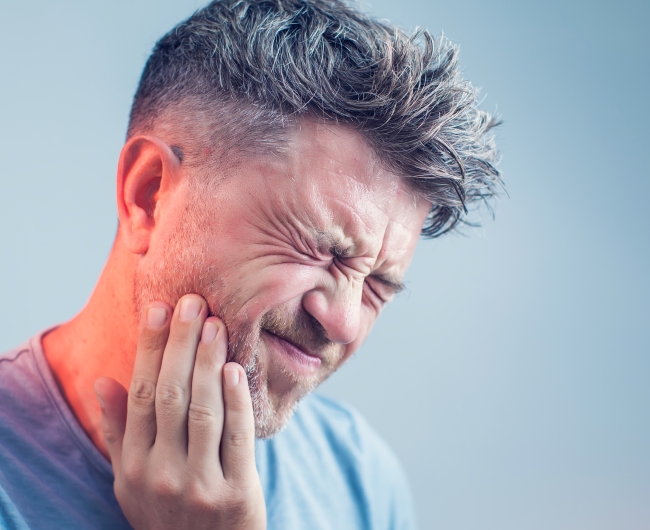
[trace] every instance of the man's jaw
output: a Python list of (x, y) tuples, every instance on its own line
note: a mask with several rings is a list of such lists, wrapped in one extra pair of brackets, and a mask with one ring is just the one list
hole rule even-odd
[(256, 372), (250, 380), (256, 419), (256, 437), (267, 438), (283, 430), (293, 414), (299, 401), (314, 390), (323, 380), (327, 378), (338, 364), (341, 354), (340, 347), (331, 343), (321, 348), (311, 348), (293, 336), (281, 335), (274, 331), (259, 327), (259, 340), (255, 355), (256, 365)]
[[(323, 378), (318, 371), (308, 370), (307, 374), (297, 373), (294, 364), (287, 359), (288, 354), (280, 349), (289, 342), (262, 330), (258, 325), (249, 323), (233, 323), (229, 326), (232, 331), (230, 344), (229, 361), (234, 361), (244, 366), (248, 379), (255, 419), (256, 438), (269, 438), (284, 430), (293, 414), (300, 399), (312, 391)], [(316, 361), (320, 364), (320, 360), (315, 356)], [(280, 365), (279, 360), (285, 362)], [(297, 348), (292, 344), (291, 348)], [(300, 355), (306, 355), (301, 351)]]
[(328, 341), (318, 328), (304, 325), (306, 319), (302, 320), (303, 325), (295, 325), (296, 321), (264, 318), (250, 320), (239, 315), (240, 318), (224, 319), (230, 332), (230, 360), (240, 363), (247, 371), (255, 415), (256, 433), (257, 438), (267, 438), (281, 431), (289, 421), (299, 401), (317, 387), (338, 365), (343, 354), (342, 346)]

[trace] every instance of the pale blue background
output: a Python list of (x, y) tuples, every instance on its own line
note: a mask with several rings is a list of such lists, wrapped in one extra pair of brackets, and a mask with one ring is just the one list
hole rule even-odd
[[(543, 2), (375, 0), (366, 8), (407, 27), (421, 24), (460, 43), (464, 71), (475, 84), (484, 87), (486, 109), (498, 109), (506, 120), (499, 135), (510, 198), (498, 204), (496, 222), (486, 218), (483, 229), (422, 244), (407, 279), (410, 290), (386, 311), (364, 349), (324, 388), (327, 393), (345, 398), (360, 408), (396, 450), (411, 481), (423, 529), (650, 529), (650, 227), (648, 154), (650, 33), (650, 1), (597, 2), (547, 0)], [(1, 0), (0, 9), (0, 349), (8, 349), (40, 329), (71, 317), (86, 301), (107, 255), (115, 231), (114, 176), (130, 103), (141, 68), (156, 38), (202, 3), (191, 0), (86, 2)]]

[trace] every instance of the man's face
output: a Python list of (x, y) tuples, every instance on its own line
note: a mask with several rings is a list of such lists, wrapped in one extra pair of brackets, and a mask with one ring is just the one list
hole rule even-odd
[(243, 161), (218, 183), (206, 186), (196, 185), (197, 179), (186, 178), (157, 217), (149, 251), (141, 258), (136, 275), (135, 294), (139, 306), (157, 298), (173, 305), (183, 293), (194, 292), (206, 298), (212, 314), (222, 317), (230, 334), (230, 359), (239, 362), (247, 371), (253, 399), (257, 437), (269, 437), (285, 426), (299, 399), (308, 393), (347, 360), (366, 338), (384, 305), (394, 296), (414, 252), (419, 234), (430, 205), (408, 191), (402, 180), (384, 170), (360, 135), (346, 127), (305, 123), (294, 130), (286, 154)]

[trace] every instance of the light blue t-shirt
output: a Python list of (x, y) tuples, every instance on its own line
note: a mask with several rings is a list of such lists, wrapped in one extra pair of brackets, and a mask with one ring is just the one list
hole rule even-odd
[[(41, 335), (37, 335), (24, 345), (0, 356), (0, 528), (4, 530), (101, 529), (119, 530), (131, 528), (122, 513), (113, 493), (113, 475), (110, 465), (84, 432), (61, 395), (42, 351)], [(287, 428), (270, 440), (256, 442), (256, 460), (266, 500), (269, 530), (413, 530), (415, 526), (408, 488), (398, 462), (386, 445), (357, 412), (332, 400), (311, 395), (303, 400)]]

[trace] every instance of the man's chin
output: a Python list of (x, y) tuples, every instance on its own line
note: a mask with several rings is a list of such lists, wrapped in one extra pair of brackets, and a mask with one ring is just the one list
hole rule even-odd
[(309, 377), (288, 371), (285, 367), (276, 363), (269, 350), (263, 345), (256, 349), (255, 361), (249, 364), (250, 368), (247, 372), (254, 412), (257, 438), (269, 438), (282, 431), (290, 421), (298, 405), (299, 401), (309, 394), (327, 377), (324, 370)]
[(298, 385), (290, 392), (280, 396), (270, 393), (267, 385), (260, 385), (260, 381), (255, 376), (249, 382), (251, 389), (251, 394), (255, 419), (256, 437), (264, 439), (272, 437), (285, 429), (292, 417), (301, 399), (313, 391), (317, 384), (304, 385)]
[(274, 411), (268, 416), (259, 420), (257, 410), (255, 410), (255, 428), (256, 438), (263, 439), (271, 438), (285, 429), (294, 413), (297, 407), (297, 402), (293, 402), (285, 405)]
[(256, 437), (264, 439), (272, 437), (286, 428), (292, 417), (298, 405), (299, 401), (313, 390), (314, 386), (299, 388), (295, 388), (289, 393), (278, 395), (272, 392), (265, 385), (261, 387), (254, 383), (251, 386), (251, 394), (255, 419)]

